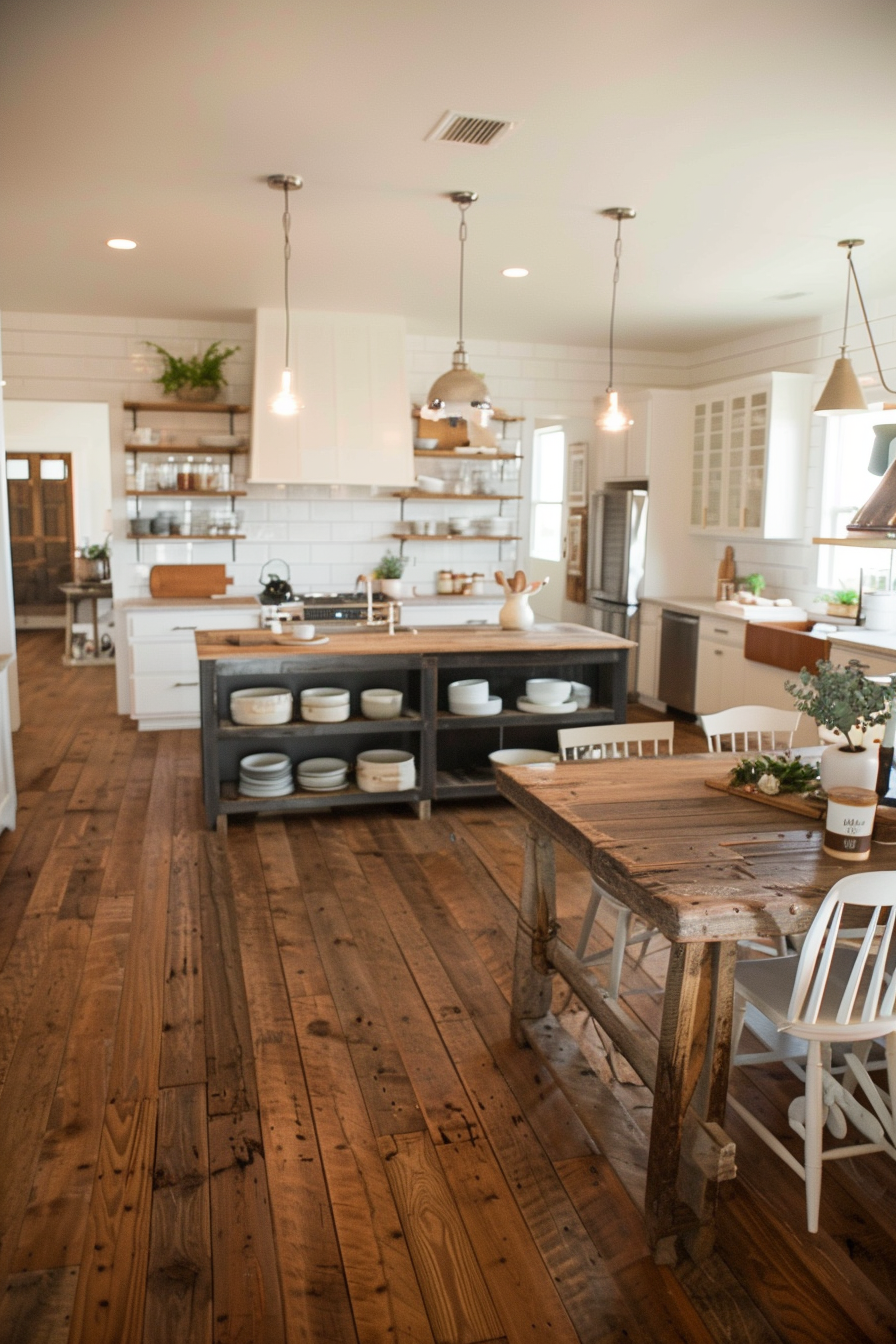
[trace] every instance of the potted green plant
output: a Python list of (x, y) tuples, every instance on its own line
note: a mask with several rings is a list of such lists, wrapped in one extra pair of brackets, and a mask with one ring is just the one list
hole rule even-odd
[(741, 589), (745, 588), (751, 593), (754, 598), (758, 598), (762, 593), (766, 586), (766, 582), (763, 576), (758, 573), (754, 573), (745, 577), (740, 583)]
[(111, 553), (111, 536), (107, 536), (104, 542), (99, 544), (88, 544), (74, 552), (73, 569), (74, 581), (78, 583), (93, 583), (109, 580), (109, 564)]
[(820, 767), (822, 785), (827, 793), (833, 787), (846, 785), (871, 789), (875, 787), (878, 769), (878, 746), (872, 743), (868, 730), (887, 722), (892, 712), (891, 699), (896, 682), (896, 673), (887, 686), (865, 677), (865, 666), (857, 659), (851, 659), (845, 667), (835, 665), (829, 660), (818, 660), (816, 673), (811, 675), (805, 666), (799, 674), (798, 682), (785, 682), (786, 690), (793, 696), (796, 707), (813, 718), (820, 727), (840, 734), (843, 738), (826, 747), (822, 755)]
[(165, 394), (182, 400), (197, 401), (213, 401), (227, 382), (224, 372), (224, 364), (240, 347), (221, 348), (221, 341), (214, 341), (203, 354), (186, 358), (175, 356), (154, 342), (145, 343), (157, 351), (164, 361), (161, 375), (154, 380), (160, 384)]
[(858, 611), (859, 595), (855, 589), (842, 589), (830, 594), (822, 594), (818, 600), (825, 601), (828, 616), (855, 617)]
[(380, 592), (386, 597), (397, 598), (402, 595), (402, 586), (401, 579), (408, 560), (387, 550), (372, 573), (373, 577), (379, 581)]

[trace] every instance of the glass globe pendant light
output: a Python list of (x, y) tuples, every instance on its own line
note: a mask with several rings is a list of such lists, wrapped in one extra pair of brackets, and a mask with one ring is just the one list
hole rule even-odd
[(618, 393), (613, 386), (615, 321), (617, 289), (619, 280), (622, 248), (621, 229), (622, 221), (636, 217), (636, 211), (628, 207), (609, 207), (598, 212), (603, 216), (617, 220), (617, 230), (614, 248), (615, 265), (613, 275), (609, 330), (609, 379), (606, 391), (607, 399), (604, 407), (597, 417), (595, 422), (600, 429), (606, 432), (619, 432), (628, 428), (635, 422), (619, 404)]
[(282, 219), (284, 239), (284, 293), (285, 315), (285, 345), (284, 364), (280, 387), (270, 401), (270, 409), (276, 414), (283, 416), (292, 416), (297, 414), (300, 408), (299, 403), (292, 389), (292, 374), (290, 368), (290, 317), (289, 294), (289, 263), (291, 255), (289, 194), (302, 188), (303, 180), (298, 176), (277, 174), (267, 177), (268, 186), (274, 190), (283, 190), (284, 208)]
[(460, 249), (458, 341), (452, 358), (452, 369), (436, 380), (430, 389), (427, 400), (420, 413), (422, 419), (435, 420), (448, 418), (472, 421), (481, 426), (487, 425), (492, 409), (489, 392), (483, 380), (470, 369), (463, 338), (465, 245), (467, 237), (466, 211), (478, 198), (478, 193), (470, 191), (454, 191), (448, 197), (459, 207), (461, 218), (459, 232)]

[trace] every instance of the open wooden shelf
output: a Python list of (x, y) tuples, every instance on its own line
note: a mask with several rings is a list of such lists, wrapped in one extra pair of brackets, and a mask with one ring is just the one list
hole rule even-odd
[(499, 542), (520, 541), (522, 537), (515, 535), (511, 536), (479, 535), (451, 533), (419, 534), (393, 533), (390, 538), (405, 542), (415, 542), (419, 541), (428, 542), (441, 541), (458, 542), (462, 541), (475, 542)]
[(490, 727), (550, 726), (560, 728), (567, 726), (586, 726), (613, 722), (613, 712), (610, 707), (594, 706), (587, 709), (579, 709), (572, 713), (555, 714), (537, 714), (516, 710), (504, 710), (494, 715), (456, 715), (449, 711), (441, 710), (437, 712), (437, 730), (446, 731)]
[(218, 736), (225, 739), (242, 738), (274, 739), (285, 736), (304, 737), (318, 737), (350, 733), (395, 733), (422, 732), (423, 722), (420, 714), (409, 710), (396, 719), (382, 720), (367, 719), (362, 716), (352, 716), (348, 719), (337, 723), (318, 723), (299, 720), (279, 725), (250, 726), (238, 725), (227, 719), (219, 720)]
[(151, 412), (194, 413), (246, 414), (252, 411), (251, 405), (236, 403), (204, 402), (165, 400), (161, 401), (123, 401), (124, 410)]
[(515, 453), (500, 452), (459, 452), (454, 449), (415, 450), (414, 457), (424, 459), (448, 459), (462, 461), (484, 462), (501, 461), (521, 461), (521, 455)]
[(299, 791), (273, 798), (254, 798), (240, 795), (236, 783), (222, 782), (220, 796), (219, 811), (226, 814), (313, 810), (335, 806), (378, 805), (419, 801), (422, 796), (420, 788), (393, 792), (373, 793), (362, 790), (354, 783), (346, 784), (342, 789), (330, 792), (320, 791)]
[(474, 493), (470, 494), (412, 491), (398, 491), (394, 493), (394, 497), (406, 500), (437, 502), (444, 500), (499, 501), (523, 499), (523, 495), (513, 494), (496, 494)]
[(149, 490), (145, 491), (133, 490), (126, 490), (125, 494), (129, 497), (152, 498), (152, 497), (165, 498), (215, 497), (224, 499), (244, 496), (248, 493), (244, 490), (214, 490), (193, 489), (189, 490)]
[(245, 445), (230, 447), (211, 447), (197, 443), (158, 445), (144, 445), (124, 443), (125, 452), (142, 455), (155, 454), (173, 456), (185, 454), (201, 454), (212, 457), (216, 456), (247, 455), (250, 451), (249, 445)]
[[(499, 423), (524, 423), (525, 417), (521, 416), (513, 416), (497, 410), (491, 413), (490, 420)], [(414, 405), (411, 412), (412, 419), (421, 419), (421, 406)], [(429, 425), (437, 425), (440, 421), (424, 421)]]
[(845, 537), (812, 537), (813, 544), (824, 545), (882, 549), (896, 549), (896, 529), (891, 536), (878, 533), (871, 533), (861, 536), (855, 534)]
[(212, 535), (207, 533), (201, 534), (138, 534), (128, 533), (127, 539), (140, 543), (149, 543), (158, 544), (172, 542), (230, 542), (246, 539), (246, 535), (229, 533)]

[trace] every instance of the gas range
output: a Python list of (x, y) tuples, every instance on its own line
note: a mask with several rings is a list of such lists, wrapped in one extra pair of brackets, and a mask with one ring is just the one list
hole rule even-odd
[[(314, 623), (363, 621), (367, 619), (368, 610), (366, 596), (356, 591), (349, 593), (319, 593), (297, 594), (291, 602), (280, 604), (279, 611), (284, 618), (305, 619)], [(374, 610), (380, 616), (386, 604), (382, 598), (374, 597)]]

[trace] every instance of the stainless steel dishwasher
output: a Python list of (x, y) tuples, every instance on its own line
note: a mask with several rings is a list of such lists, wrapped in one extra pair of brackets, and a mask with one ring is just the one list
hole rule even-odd
[(688, 713), (694, 713), (698, 651), (699, 621), (698, 617), (671, 610), (662, 609), (661, 641), (658, 698), (669, 706)]

